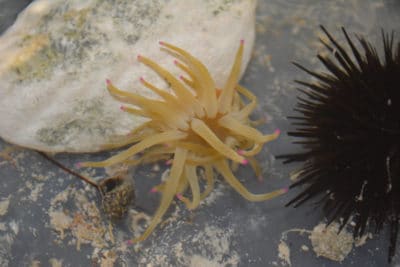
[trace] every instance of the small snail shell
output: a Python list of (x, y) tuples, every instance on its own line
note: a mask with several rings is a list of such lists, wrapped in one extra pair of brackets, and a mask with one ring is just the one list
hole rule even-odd
[(132, 179), (129, 179), (127, 175), (115, 175), (117, 176), (110, 177), (103, 180), (99, 183), (99, 187), (102, 194), (102, 206), (105, 213), (113, 219), (121, 219), (126, 213), (128, 209), (130, 204), (133, 202), (135, 197), (134, 186)]

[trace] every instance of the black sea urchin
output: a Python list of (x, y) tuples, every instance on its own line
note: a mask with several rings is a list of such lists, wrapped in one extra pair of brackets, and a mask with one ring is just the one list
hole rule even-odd
[(374, 225), (376, 231), (380, 231), (387, 222), (390, 226), (389, 262), (394, 255), (400, 219), (400, 42), (394, 43), (394, 33), (386, 34), (382, 29), (384, 60), (380, 59), (376, 49), (363, 37), (357, 36), (361, 49), (356, 47), (343, 27), (342, 30), (351, 51), (350, 54), (321, 26), (331, 44), (321, 41), (333, 57), (317, 56), (329, 72), (313, 72), (295, 62), (295, 65), (317, 79), (317, 83), (295, 81), (306, 88), (298, 90), (303, 94), (295, 110), (300, 114), (290, 118), (298, 128), (287, 135), (302, 138), (295, 143), (303, 145), (304, 152), (280, 156), (288, 162), (303, 162), (298, 179), (291, 187), (295, 187), (306, 184), (306, 188), (286, 205), (298, 206), (314, 197), (322, 205), (330, 222), (342, 218), (341, 226), (344, 227), (350, 218), (355, 219), (354, 237), (361, 236), (369, 225)]

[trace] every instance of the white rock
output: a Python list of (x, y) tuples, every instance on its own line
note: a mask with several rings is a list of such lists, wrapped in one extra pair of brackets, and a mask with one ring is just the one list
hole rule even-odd
[(240, 39), (246, 39), (243, 67), (248, 63), (254, 39), (254, 25), (256, 0), (150, 0), (68, 0), (36, 0), (21, 13), (14, 25), (0, 37), (0, 136), (9, 142), (35, 149), (52, 152), (90, 152), (97, 151), (114, 136), (124, 135), (142, 123), (143, 119), (121, 112), (119, 108), (120, 104), (109, 95), (105, 86), (105, 79), (110, 78), (119, 89), (135, 91), (148, 96), (150, 92), (139, 85), (138, 79), (142, 76), (152, 83), (163, 85), (160, 79), (149, 69), (136, 61), (137, 54), (141, 54), (154, 60), (177, 74), (177, 69), (173, 65), (173, 58), (159, 49), (158, 41), (163, 40), (183, 48), (197, 57), (208, 67), (218, 86), (222, 86), (227, 79)]

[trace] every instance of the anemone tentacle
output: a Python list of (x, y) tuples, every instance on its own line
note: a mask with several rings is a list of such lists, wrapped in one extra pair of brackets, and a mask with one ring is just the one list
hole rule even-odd
[(174, 197), (176, 193), (174, 189), (177, 188), (183, 172), (184, 168), (185, 161), (188, 151), (184, 149), (177, 147), (174, 153), (174, 160), (171, 169), (169, 177), (165, 184), (165, 188), (163, 192), (160, 205), (154, 215), (148, 227), (143, 234), (139, 237), (132, 240), (133, 243), (145, 240), (153, 231), (156, 226), (158, 225), (162, 218), (162, 217), (167, 210)]
[(287, 188), (277, 190), (269, 193), (263, 194), (254, 194), (249, 192), (237, 179), (233, 174), (229, 167), (229, 166), (226, 160), (222, 160), (214, 164), (214, 165), (216, 169), (222, 176), (226, 182), (230, 185), (241, 195), (246, 199), (250, 201), (264, 201), (270, 199), (271, 199), (280, 195), (287, 192)]
[(84, 167), (106, 167), (117, 163), (125, 160), (139, 152), (140, 152), (148, 148), (157, 144), (167, 143), (167, 142), (184, 138), (186, 135), (185, 133), (175, 130), (171, 130), (171, 131), (159, 133), (146, 138), (124, 151), (106, 160), (98, 162), (85, 162), (80, 164)]
[(177, 47), (167, 43), (161, 42), (160, 44), (171, 50), (175, 52), (182, 57), (183, 61), (188, 64), (194, 76), (197, 86), (199, 86), (199, 99), (206, 111), (208, 117), (213, 118), (217, 115), (218, 107), (217, 98), (214, 91), (216, 87), (214, 82), (210, 74), (204, 64), (187, 52)]

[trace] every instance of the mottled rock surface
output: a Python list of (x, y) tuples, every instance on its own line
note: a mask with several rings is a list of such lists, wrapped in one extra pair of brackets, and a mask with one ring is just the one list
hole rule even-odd
[(219, 86), (223, 85), (227, 78), (240, 39), (246, 39), (246, 48), (243, 66), (248, 62), (254, 39), (255, 7), (256, 0), (237, 0), (233, 1), (213, 0), (204, 1), (190, 0), (101, 0), (74, 1), (51, 0), (36, 0), (22, 12), (13, 26), (6, 31), (0, 39), (0, 136), (8, 141), (22, 146), (50, 152), (91, 152), (101, 150), (101, 146), (114, 137), (124, 135), (142, 123), (143, 119), (119, 111), (120, 103), (112, 98), (108, 93), (105, 86), (105, 79), (111, 79), (115, 85), (124, 90), (139, 92), (147, 95), (152, 94), (138, 83), (139, 77), (143, 76), (149, 81), (165, 88), (167, 86), (150, 69), (136, 61), (136, 55), (141, 54), (150, 58), (178, 74), (177, 68), (173, 66), (173, 58), (160, 50), (158, 43), (161, 40), (174, 44), (188, 51), (201, 60), (208, 68)]

